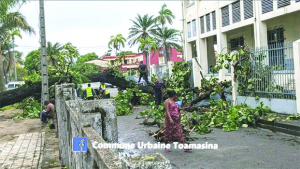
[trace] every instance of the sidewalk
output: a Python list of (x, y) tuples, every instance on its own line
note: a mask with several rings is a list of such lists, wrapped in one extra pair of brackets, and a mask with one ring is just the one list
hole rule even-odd
[[(144, 149), (124, 150), (123, 155), (126, 156), (137, 156), (141, 154), (151, 154), (157, 152), (161, 153), (170, 160), (173, 168), (177, 169), (186, 168), (186, 169), (193, 168), (197, 169), (204, 168), (226, 168), (230, 169), (241, 168), (271, 168), (275, 169), (288, 168), (293, 169), (299, 168), (300, 146), (300, 138), (270, 132), (266, 130), (251, 128), (240, 128), (238, 131), (226, 132), (220, 129), (214, 129), (210, 134), (202, 135), (196, 135), (198, 140), (189, 142), (196, 144), (202, 144), (206, 142), (214, 144), (218, 144), (218, 150), (193, 150), (192, 152), (186, 153), (178, 149), (168, 153), (163, 152), (163, 150)], [(130, 143), (145, 142), (156, 143), (154, 138), (149, 136), (148, 131), (154, 131), (158, 130), (158, 126), (147, 127), (143, 125), (138, 125), (138, 123), (142, 123), (143, 119), (134, 119), (142, 109), (135, 109), (133, 115), (127, 116), (118, 116), (119, 143)]]
[[(27, 169), (35, 168), (38, 162), (40, 151), (41, 150), (43, 150), (43, 146), (42, 146), (41, 147), (41, 137), (40, 133), (25, 133), (27, 134), (22, 134), (18, 135), (18, 138), (14, 141), (2, 143), (0, 145), (0, 168), (3, 169), (18, 169), (22, 168)], [(42, 139), (43, 143), (42, 144), (43, 145), (45, 136), (45, 134), (43, 131), (42, 135)], [(42, 155), (40, 158), (40, 162), (41, 164)]]

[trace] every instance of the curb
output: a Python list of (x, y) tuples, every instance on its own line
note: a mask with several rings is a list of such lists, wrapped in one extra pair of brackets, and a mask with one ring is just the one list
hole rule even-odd
[(287, 134), (296, 136), (300, 136), (300, 126), (291, 125), (289, 124), (285, 124), (277, 122), (272, 122), (265, 120), (259, 119), (257, 122), (256, 126), (259, 127), (267, 129), (274, 131), (281, 132)]

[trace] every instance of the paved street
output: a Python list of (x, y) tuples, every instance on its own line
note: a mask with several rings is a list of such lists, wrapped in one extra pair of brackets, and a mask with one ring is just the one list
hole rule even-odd
[[(237, 131), (228, 132), (215, 128), (210, 134), (202, 135), (195, 135), (199, 140), (189, 142), (196, 144), (205, 144), (206, 142), (219, 145), (217, 150), (198, 150), (196, 149), (191, 152), (186, 153), (179, 149), (173, 150), (169, 153), (165, 153), (163, 150), (143, 149), (125, 150), (124, 155), (133, 156), (137, 156), (141, 154), (149, 154), (158, 152), (166, 156), (170, 161), (174, 169), (182, 169), (187, 168), (200, 169), (205, 168), (214, 169), (222, 168), (229, 169), (252, 168), (262, 168), (283, 169), (281, 168), (295, 169), (299, 169), (300, 145), (300, 138), (271, 132), (269, 130), (265, 130), (252, 128), (241, 128)], [(145, 142), (156, 143), (154, 138), (149, 136), (148, 132), (158, 130), (158, 126), (147, 126), (137, 124), (142, 123), (143, 119), (134, 119), (142, 109), (135, 109), (134, 114), (127, 116), (118, 116), (119, 143), (130, 143)]]
[[(35, 168), (37, 164), (39, 157), (40, 149), (43, 149), (43, 146), (41, 146), (41, 137), (40, 133), (27, 133), (25, 134), (21, 134), (16, 137), (18, 137), (15, 141), (5, 142), (0, 144), (0, 168), (3, 169), (28, 169)], [(44, 144), (44, 137), (45, 133), (42, 133), (42, 140)], [(40, 161), (40, 165), (41, 163), (42, 155), (41, 154)]]

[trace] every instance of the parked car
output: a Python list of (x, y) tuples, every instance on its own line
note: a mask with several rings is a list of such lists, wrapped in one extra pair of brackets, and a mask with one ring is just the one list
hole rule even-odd
[(117, 87), (109, 83), (105, 83), (106, 85), (106, 87), (114, 88)]
[[(129, 79), (130, 80), (134, 81), (136, 85), (138, 85), (139, 77), (135, 76), (130, 76)], [(147, 85), (146, 81), (142, 78), (139, 85)]]
[(20, 86), (21, 85), (25, 84), (25, 82), (23, 81), (17, 81), (13, 82), (10, 82), (6, 85), (5, 86), (7, 89), (8, 90), (14, 89)]

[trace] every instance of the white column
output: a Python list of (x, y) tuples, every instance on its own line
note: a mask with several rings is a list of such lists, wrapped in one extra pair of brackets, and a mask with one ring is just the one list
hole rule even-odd
[(294, 76), (295, 80), (296, 94), (296, 99), (297, 113), (299, 113), (300, 115), (300, 39), (294, 42), (293, 43), (293, 48), (294, 64), (294, 72), (295, 72)]
[[(202, 60), (204, 56), (203, 57), (201, 54), (201, 53), (206, 51), (207, 50), (203, 50), (201, 47), (202, 43), (201, 45), (201, 40), (197, 39), (196, 42), (196, 46), (197, 56), (195, 59), (194, 57), (192, 61), (193, 67), (193, 75), (194, 87), (199, 87), (201, 86), (201, 82), (202, 76), (201, 78), (200, 70), (204, 75), (205, 73), (205, 68), (204, 70), (205, 64), (206, 62), (207, 64), (207, 61), (205, 62)], [(202, 67), (202, 71), (200, 67), (201, 66)], [(200, 64), (200, 66), (199, 67), (198, 63)], [(202, 57), (202, 58), (200, 57), (202, 56)], [(197, 60), (196, 62), (196, 58)], [(198, 61), (198, 62), (197, 64), (197, 61)]]
[(244, 0), (240, 1), (240, 13), (241, 21), (244, 21), (244, 1), (242, 1)]
[(199, 40), (198, 39), (199, 43), (197, 43), (199, 47), (198, 48), (197, 54), (199, 59), (198, 60), (201, 65), (202, 69), (203, 76), (204, 75), (208, 73), (208, 67), (207, 52), (207, 38), (203, 38)]
[[(217, 47), (218, 53), (222, 54), (226, 54), (228, 50), (227, 49), (227, 37), (226, 33), (223, 33), (219, 32), (219, 34), (217, 36), (217, 43), (218, 41)], [(225, 79), (225, 75), (228, 71), (228, 69), (222, 68), (224, 69), (220, 69), (219, 74), (219, 80), (222, 81)]]
[(232, 4), (230, 4), (228, 5), (229, 11), (229, 22), (231, 26), (233, 22), (232, 17)]
[[(261, 22), (261, 1), (254, 1), (255, 15), (255, 19), (256, 17), (254, 24), (254, 34), (255, 46), (256, 48), (263, 47), (267, 46), (267, 24), (265, 22)], [(274, 2), (276, 2), (275, 0)]]

